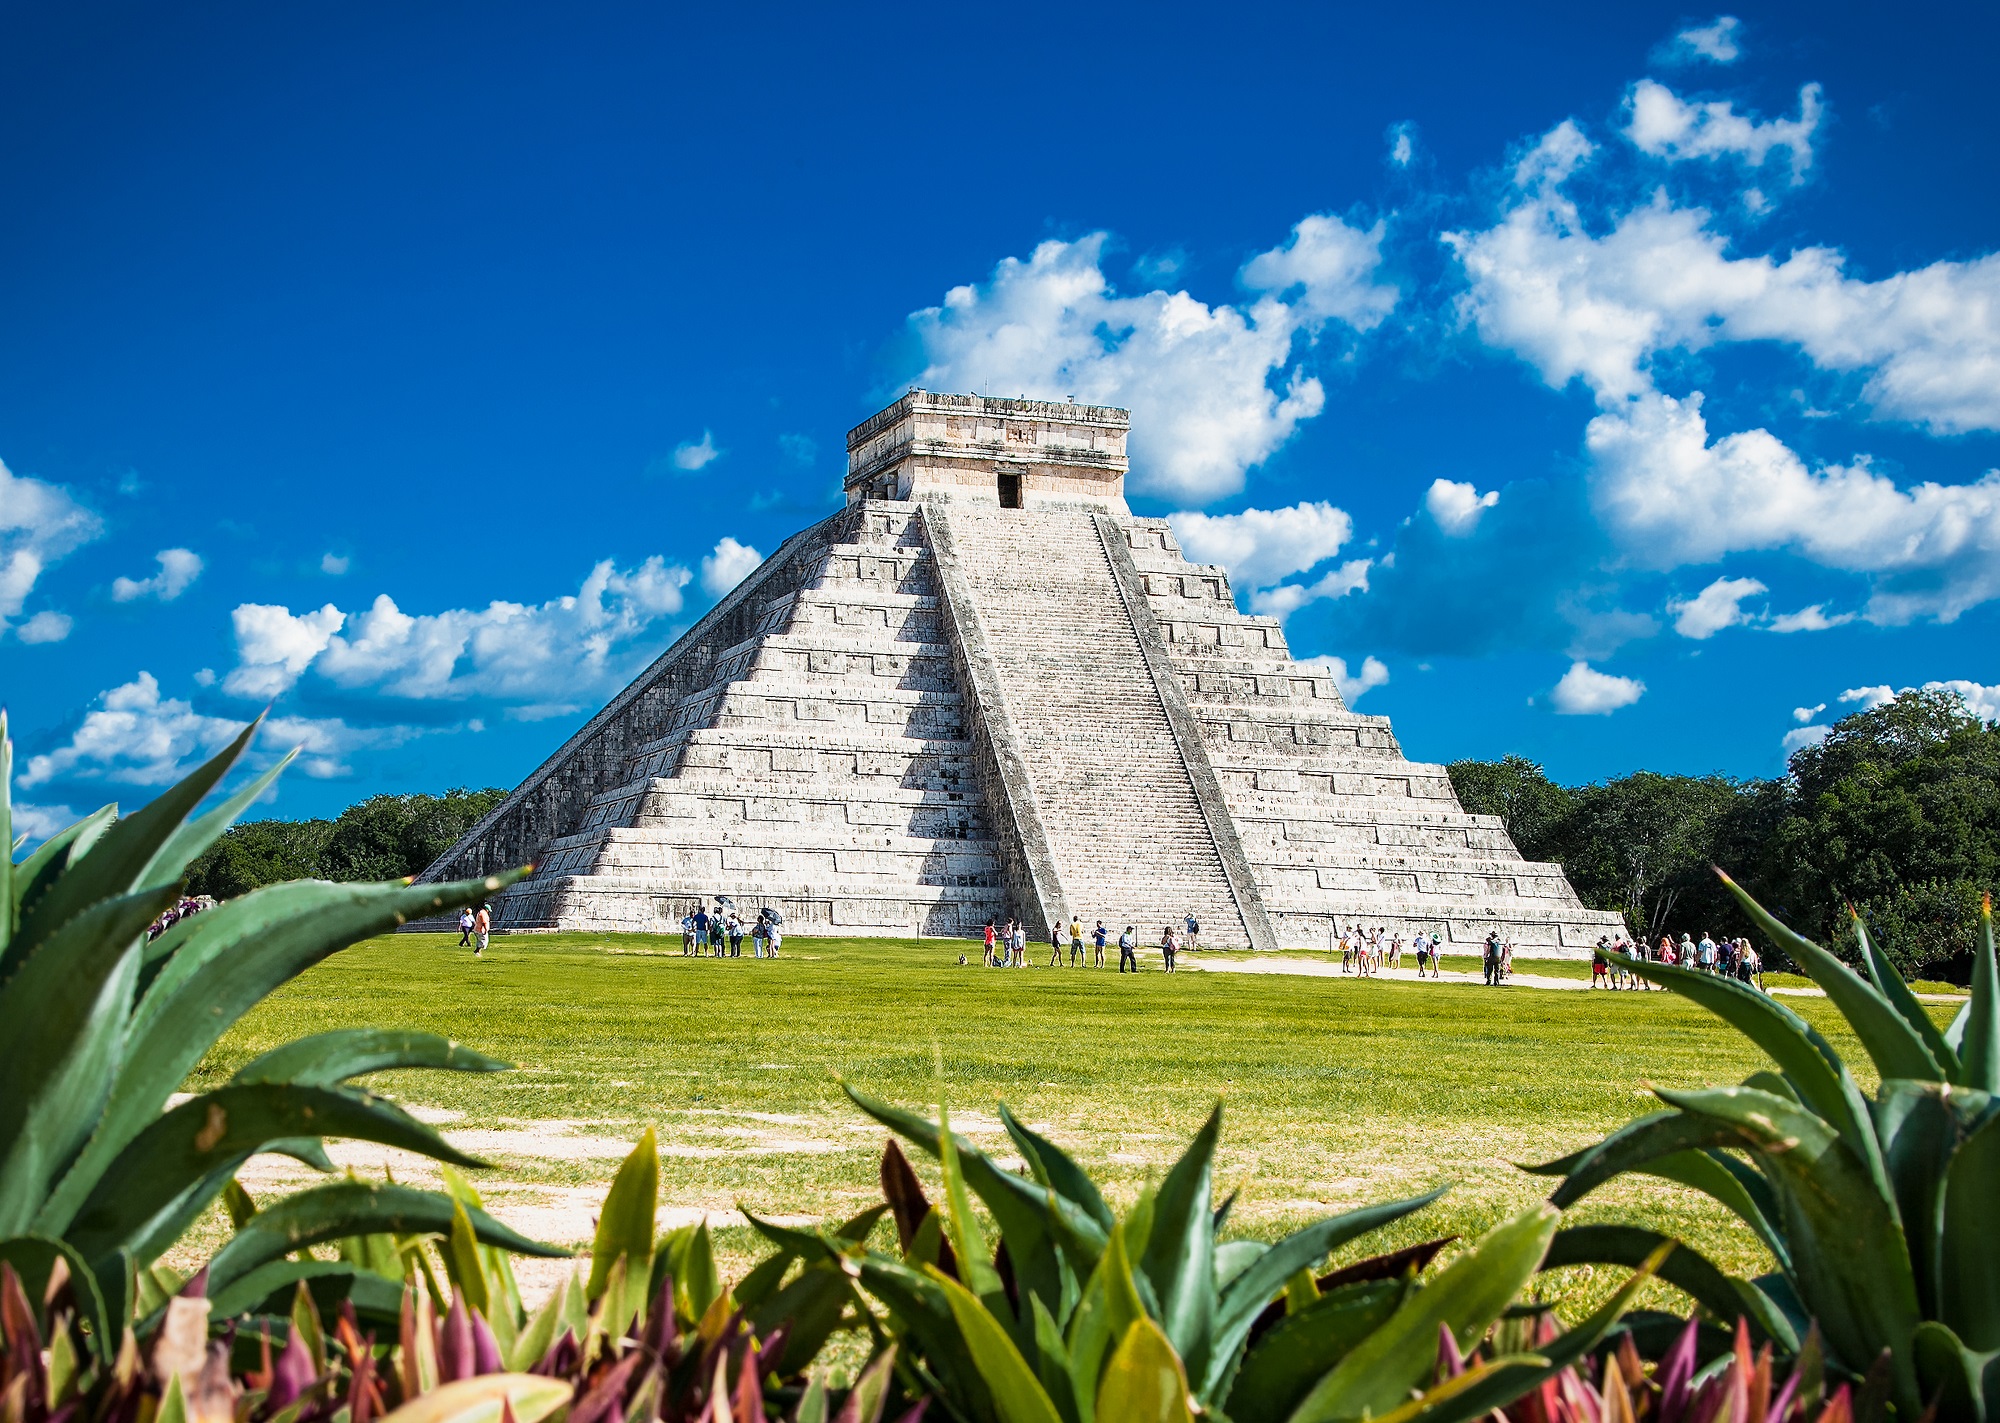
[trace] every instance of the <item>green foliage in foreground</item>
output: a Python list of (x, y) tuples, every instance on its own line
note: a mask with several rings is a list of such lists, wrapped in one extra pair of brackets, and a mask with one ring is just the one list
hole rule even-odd
[[(105, 1361), (142, 1297), (139, 1276), (207, 1210), (253, 1153), (278, 1151), (329, 1170), (322, 1137), (365, 1139), (465, 1165), (478, 1165), (395, 1105), (346, 1083), (360, 1074), (409, 1067), (485, 1072), (505, 1065), (434, 1036), (349, 1029), (285, 1043), (247, 1063), (226, 1082), (169, 1108), (169, 1099), (226, 1030), (271, 991), (339, 949), (419, 915), (456, 906), (500, 888), (502, 879), (439, 886), (287, 884), (256, 891), (147, 937), (148, 926), (177, 898), (187, 866), (274, 780), (285, 760), (203, 814), (194, 813), (248, 746), (254, 724), (224, 751), (143, 809), (121, 819), (110, 805), (51, 838), (20, 862), (0, 856), (0, 1042), (7, 1045), (7, 1084), (0, 1096), (0, 1258), (38, 1287), (59, 1273), (70, 1282), (87, 1343)], [(430, 1229), (451, 1218), (452, 1202), (432, 1193), (334, 1184), (284, 1201), (253, 1231), (240, 1231), (207, 1267), (217, 1289), (254, 1277), (309, 1243), (381, 1228)], [(12, 751), (0, 714), (0, 842), (14, 849), (8, 791)], [(482, 1240), (532, 1252), (539, 1247), (481, 1215), (473, 1223)]]
[(263, 886), (294, 879), (324, 879), (338, 882), (381, 881), (415, 876), (432, 863), (507, 795), (500, 787), (474, 791), (458, 787), (436, 796), (426, 794), (378, 795), (348, 807), (334, 820), (265, 820), (233, 825), (188, 867), (187, 892), (227, 899)]
[(1966, 981), (1975, 952), (1980, 898), (2000, 890), (2000, 723), (1982, 724), (1952, 692), (1918, 690), (1836, 722), (1823, 742), (1794, 752), (1787, 777), (1773, 781), (1643, 773), (1580, 787), (1561, 787), (1525, 758), (1455, 762), (1448, 770), (1466, 810), (1501, 816), (1524, 856), (1561, 863), (1586, 905), (1622, 911), (1634, 933), (1755, 934), (1752, 922), (1709, 873), (1711, 864), (1737, 865), (1743, 883), (1811, 937), (1830, 942), (1843, 937), (1849, 904), (1855, 906), (1903, 974)]
[(1823, 1038), (1782, 1005), (1735, 982), (1649, 962), (1634, 970), (1702, 1004), (1765, 1049), (1780, 1071), (1754, 1073), (1738, 1087), (1657, 1093), (1670, 1109), (1640, 1118), (1587, 1151), (1536, 1169), (1566, 1178), (1551, 1200), (1563, 1207), (1630, 1171), (1660, 1176), (1704, 1192), (1723, 1204), (1773, 1253), (1778, 1269), (1758, 1279), (1729, 1281), (1753, 1319), (1784, 1348), (1797, 1348), (1810, 1320), (1816, 1320), (1834, 1361), (1858, 1376), (1876, 1369), (1899, 1418), (1981, 1423), (2000, 1409), (2000, 1237), (1991, 1215), (2000, 1195), (2000, 969), (1996, 965), (1990, 905), (1983, 908), (1983, 947), (1975, 962), (1972, 994), (1949, 1026), (1940, 1031), (1857, 919), (1853, 925), (1867, 976), (1857, 975), (1830, 952), (1788, 929), (1725, 878), (1758, 928), (1813, 976), (1849, 1023), (1882, 1079), (1873, 1100), (1864, 1098), (1845, 1062)]
[[(1238, 1423), (1309, 1423), (1370, 1418), (1465, 1423), (1550, 1381), (1614, 1328), (1637, 1287), (1672, 1252), (1670, 1243), (1655, 1247), (1632, 1278), (1582, 1324), (1529, 1353), (1500, 1357), (1483, 1367), (1484, 1393), (1438, 1381), (1440, 1340), (1456, 1351), (1475, 1349), (1534, 1276), (1558, 1239), (1558, 1211), (1541, 1204), (1507, 1220), (1426, 1281), (1418, 1273), (1448, 1241), (1436, 1240), (1319, 1279), (1328, 1254), (1430, 1204), (1441, 1191), (1325, 1217), (1270, 1243), (1217, 1240), (1233, 1202), (1212, 1200), (1214, 1155), (1223, 1115), (1218, 1106), (1180, 1159), (1122, 1215), (1114, 1215), (1095, 1182), (1068, 1154), (1000, 1107), (1001, 1118), (1027, 1173), (1006, 1170), (949, 1127), (850, 1090), (854, 1103), (941, 1163), (944, 1203), (934, 1209), (893, 1144), (880, 1174), (899, 1229), (898, 1252), (753, 1221), (782, 1251), (807, 1263), (801, 1282), (853, 1283), (879, 1304), (878, 1356), (895, 1358), (906, 1386), (979, 1423), (1086, 1423), (1226, 1417)], [(999, 1238), (990, 1250), (974, 1198), (983, 1206)]]

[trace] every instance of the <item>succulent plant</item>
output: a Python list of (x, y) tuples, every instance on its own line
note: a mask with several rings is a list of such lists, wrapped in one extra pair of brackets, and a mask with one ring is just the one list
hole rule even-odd
[[(848, 1089), (857, 1106), (942, 1163), (945, 1200), (933, 1208), (893, 1140), (882, 1161), (885, 1202), (897, 1220), (899, 1249), (875, 1251), (853, 1235), (814, 1234), (751, 1221), (805, 1268), (797, 1279), (865, 1292), (880, 1308), (861, 1317), (874, 1334), (878, 1360), (892, 1358), (902, 1397), (936, 1399), (954, 1416), (985, 1423), (1118, 1423), (1214, 1416), (1245, 1422), (1357, 1419), (1396, 1412), (1433, 1377), (1440, 1331), (1465, 1350), (1476, 1346), (1541, 1266), (1557, 1233), (1559, 1211), (1543, 1204), (1505, 1221), (1428, 1280), (1419, 1273), (1448, 1239), (1384, 1255), (1321, 1277), (1316, 1272), (1330, 1253), (1428, 1205), (1439, 1191), (1322, 1219), (1273, 1243), (1219, 1239), (1234, 1200), (1212, 1201), (1212, 1166), (1222, 1118), (1218, 1106), (1179, 1160), (1120, 1218), (1076, 1161), (1001, 1105), (1001, 1120), (1027, 1171), (1010, 1173), (949, 1127)], [(1590, 1318), (1537, 1354), (1509, 1355), (1481, 1375), (1498, 1395), (1465, 1418), (1512, 1400), (1599, 1344), (1668, 1245)], [(973, 1199), (984, 1205), (1000, 1238), (990, 1250)]]
[(2000, 1237), (1990, 1218), (2000, 1187), (2000, 997), (1990, 902), (1983, 909), (1983, 950), (1975, 958), (1970, 996), (1949, 1026), (1940, 1029), (1856, 916), (1852, 920), (1866, 977), (1824, 948), (1786, 928), (1725, 876), (1724, 881), (1765, 934), (1817, 983), (1860, 1041), (1881, 1079), (1872, 1101), (1862, 1094), (1845, 1062), (1825, 1038), (1786, 1006), (1738, 982), (1656, 963), (1635, 962), (1634, 970), (1713, 1011), (1764, 1050), (1779, 1070), (1755, 1072), (1739, 1086), (1692, 1091), (1654, 1090), (1668, 1109), (1639, 1118), (1585, 1151), (1531, 1169), (1565, 1178), (1550, 1199), (1564, 1207), (1625, 1172), (1644, 1172), (1700, 1190), (1724, 1205), (1773, 1255), (1777, 1269), (1754, 1279), (1728, 1279), (1708, 1265), (1716, 1296), (1741, 1308), (1752, 1328), (1784, 1350), (1798, 1350), (1812, 1320), (1824, 1335), (1830, 1365), (1858, 1380), (1880, 1371), (1888, 1407), (1911, 1423), (1931, 1409), (1940, 1423), (1985, 1420), (2000, 1406)]

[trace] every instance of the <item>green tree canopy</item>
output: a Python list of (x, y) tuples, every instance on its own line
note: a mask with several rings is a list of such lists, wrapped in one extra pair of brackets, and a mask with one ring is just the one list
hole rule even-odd
[(1796, 928), (1853, 956), (1846, 908), (1853, 904), (1905, 973), (1962, 976), (1969, 959), (1979, 897), (2000, 887), (2000, 723), (1982, 723), (1953, 692), (1916, 690), (1837, 722), (1823, 742), (1794, 753), (1787, 776), (1764, 781), (1642, 772), (1581, 787), (1562, 787), (1524, 757), (1453, 763), (1447, 770), (1467, 811), (1499, 815), (1525, 857), (1560, 863), (1586, 905), (1622, 912), (1632, 933), (1748, 934), (1750, 927), (1708, 868), (1719, 864)]
[(188, 878), (188, 892), (227, 898), (264, 885), (297, 878), (360, 881), (392, 879), (419, 874), (507, 795), (505, 790), (456, 788), (441, 794), (378, 795), (349, 807), (333, 820), (268, 820), (238, 824), (192, 865)]

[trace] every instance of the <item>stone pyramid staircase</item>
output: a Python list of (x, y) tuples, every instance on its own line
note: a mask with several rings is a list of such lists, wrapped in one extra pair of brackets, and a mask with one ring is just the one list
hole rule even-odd
[(1054, 873), (1052, 914), (1104, 921), (1114, 933), (1132, 924), (1145, 942), (1156, 942), (1162, 926), (1194, 913), (1211, 945), (1275, 947), (1244, 868), (1233, 885), (1224, 853), (1237, 850), (1227, 816), (1212, 816), (1169, 710), (1181, 689), (1159, 686), (1099, 529), (1101, 514), (1068, 510), (1021, 511), (939, 503), (926, 507), (923, 518), (941, 562), (956, 566), (946, 590), (962, 582), (961, 637), (976, 636), (986, 649), (972, 688), (990, 720), (1005, 720), (1015, 735)]

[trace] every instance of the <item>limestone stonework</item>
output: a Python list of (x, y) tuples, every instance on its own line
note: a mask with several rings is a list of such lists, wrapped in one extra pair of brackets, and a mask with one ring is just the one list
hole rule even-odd
[(1336, 923), (1431, 931), (1468, 950), (1496, 928), (1524, 955), (1583, 956), (1619, 919), (1583, 908), (1557, 866), (1523, 861), (1497, 819), (1464, 813), (1441, 766), (1406, 761), (1385, 719), (1351, 713), (1328, 674), (1293, 661), (1278, 622), (1237, 611), (1225, 570), (1187, 562), (1165, 521), (1131, 516), (1124, 500), (1126, 413), (1104, 407), (913, 392), (850, 433), (846, 507), (786, 543), (421, 877), (455, 879), (533, 860), (537, 870), (495, 903), (498, 928), (677, 931), (682, 915), (719, 895), (782, 911), (788, 932), (870, 936), (973, 935), (990, 918), (1131, 925), (1148, 941), (1192, 911), (1209, 945), (1326, 947)]

